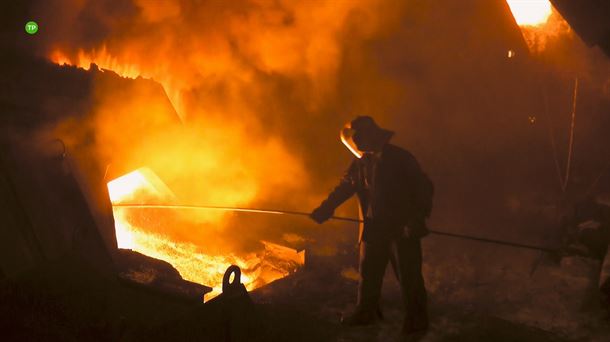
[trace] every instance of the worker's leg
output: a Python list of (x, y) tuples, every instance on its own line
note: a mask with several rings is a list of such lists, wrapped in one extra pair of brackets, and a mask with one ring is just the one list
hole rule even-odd
[(388, 261), (390, 250), (390, 246), (388, 242), (374, 243), (362, 242), (360, 250), (360, 271), (361, 279), (359, 284), (358, 299), (358, 307), (375, 310), (378, 308), (383, 279)]
[(397, 268), (405, 310), (404, 330), (407, 332), (417, 331), (426, 329), (428, 325), (427, 306), (427, 296), (422, 273), (422, 256), (420, 240), (415, 238), (403, 238), (396, 241), (392, 249), (393, 256), (397, 262)]
[(374, 243), (362, 242), (360, 248), (360, 279), (358, 291), (357, 307), (354, 313), (343, 319), (343, 324), (354, 325), (367, 324), (373, 322), (377, 317), (380, 297), (383, 279), (389, 256), (390, 250), (390, 243), (386, 242)]

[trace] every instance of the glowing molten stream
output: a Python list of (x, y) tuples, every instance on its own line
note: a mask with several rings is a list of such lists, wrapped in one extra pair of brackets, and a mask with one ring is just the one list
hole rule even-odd
[[(157, 219), (161, 219), (158, 212), (152, 214), (144, 209), (117, 207), (113, 209), (118, 247), (133, 250), (151, 257), (169, 262), (176, 268), (184, 279), (209, 286), (215, 288), (209, 296), (214, 297), (220, 293), (222, 278), (228, 266), (234, 264), (242, 268), (242, 282), (248, 290), (251, 290), (288, 275), (304, 263), (304, 252), (299, 253), (289, 248), (263, 241), (264, 249), (258, 252), (238, 256), (233, 254), (227, 255), (209, 255), (204, 252), (201, 246), (193, 243), (173, 240), (170, 236), (151, 231), (137, 222), (156, 222), (155, 214)], [(142, 168), (110, 181), (107, 185), (112, 204), (127, 203), (137, 203), (154, 198), (162, 198), (166, 200), (172, 196), (171, 192), (153, 172), (146, 168)], [(133, 220), (135, 216), (139, 217), (146, 216), (144, 220)]]
[(552, 6), (549, 0), (506, 0), (518, 25), (523, 26), (535, 26), (544, 25), (548, 20), (552, 13)]

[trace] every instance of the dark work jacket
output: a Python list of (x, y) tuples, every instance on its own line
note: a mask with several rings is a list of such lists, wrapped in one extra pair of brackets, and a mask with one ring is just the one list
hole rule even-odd
[[(365, 160), (355, 158), (338, 184), (322, 204), (323, 209), (333, 210), (356, 193), (358, 197), (360, 206), (360, 217), (364, 219), (364, 223), (360, 225), (359, 240), (369, 242), (398, 238), (402, 236), (404, 227), (408, 225), (411, 230), (411, 235), (418, 238), (427, 234), (427, 229), (425, 225), (425, 210), (418, 207), (417, 191), (424, 176), (420, 167), (414, 156), (406, 150), (391, 144), (385, 144), (382, 150), (381, 157), (377, 162), (373, 194), (369, 192), (365, 185)], [(369, 206), (372, 206), (372, 218), (366, 218), (366, 211)]]

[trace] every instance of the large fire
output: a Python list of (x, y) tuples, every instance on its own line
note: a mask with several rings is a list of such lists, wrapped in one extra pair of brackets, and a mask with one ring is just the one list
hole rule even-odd
[[(301, 130), (323, 118), (322, 113), (338, 112), (337, 87), (346, 43), (368, 38), (385, 29), (389, 22), (398, 22), (398, 16), (380, 16), (386, 7), (397, 13), (396, 5), (377, 0), (357, 1), (206, 1), (127, 1), (121, 6), (109, 6), (106, 2), (62, 0), (56, 2), (39, 2), (38, 11), (43, 16), (53, 13), (48, 19), (48, 39), (41, 45), (42, 53), (53, 62), (89, 69), (92, 63), (128, 78), (152, 79), (162, 86), (182, 124), (167, 121), (167, 108), (155, 107), (135, 90), (127, 96), (98, 73), (92, 85), (92, 112), (86, 116), (86, 122), (70, 126), (72, 132), (91, 125), (92, 145), (100, 160), (111, 164), (112, 177), (145, 165), (159, 176), (171, 191), (156, 186), (157, 180), (142, 169), (111, 181), (108, 185), (113, 203), (140, 202), (153, 191), (166, 203), (207, 204), (219, 206), (248, 207), (258, 203), (269, 207), (310, 208), (317, 202), (308, 187), (306, 135)], [(116, 207), (114, 211), (119, 245), (168, 261), (187, 279), (217, 287), (222, 273), (230, 263), (243, 267), (247, 287), (252, 288), (284, 274), (294, 267), (282, 261), (272, 263), (273, 259), (290, 260), (294, 255), (279, 246), (263, 242), (264, 250), (251, 254), (216, 253), (206, 245), (210, 231), (230, 232), (230, 221), (223, 213), (205, 211), (128, 209)], [(133, 122), (151, 122), (164, 128), (151, 133), (130, 129)], [(185, 225), (160, 223), (170, 218), (191, 222)], [(272, 228), (266, 226), (251, 230), (269, 232)], [(151, 230), (149, 223), (163, 225)]]
[[(239, 266), (242, 270), (242, 281), (248, 290), (251, 290), (288, 275), (304, 263), (304, 252), (298, 253), (288, 248), (271, 243), (263, 241), (264, 249), (256, 253), (249, 253), (239, 256), (232, 253), (227, 255), (211, 255), (204, 252), (202, 246), (194, 243), (173, 239), (170, 235), (157, 232), (151, 232), (148, 227), (138, 226), (138, 221), (134, 216), (147, 216), (147, 221), (158, 219), (164, 213), (134, 213), (138, 208), (113, 207), (117, 240), (119, 248), (131, 249), (154, 258), (169, 262), (177, 269), (184, 279), (213, 287), (214, 289), (210, 294), (211, 298), (218, 295), (221, 288), (222, 279), (227, 267), (233, 264)], [(172, 198), (168, 188), (148, 168), (142, 168), (110, 181), (107, 186), (112, 204), (118, 204), (127, 202), (134, 203), (153, 198), (158, 200)]]
[[(112, 92), (101, 89), (102, 100), (92, 115), (99, 147), (98, 153), (132, 164), (136, 162), (162, 171), (171, 184), (172, 190), (148, 168), (141, 168), (111, 181), (107, 184), (112, 204), (139, 203), (152, 199), (162, 203), (176, 203), (175, 191), (185, 203), (211, 203), (216, 205), (245, 206), (258, 196), (264, 196), (267, 188), (277, 193), (300, 186), (305, 180), (300, 162), (285, 150), (280, 140), (273, 137), (257, 135), (256, 123), (250, 120), (237, 121), (229, 119), (236, 113), (247, 113), (250, 109), (232, 105), (197, 114), (206, 119), (203, 125), (198, 122), (176, 128), (167, 127), (161, 134), (136, 147), (132, 142), (140, 137), (116, 129), (117, 120), (123, 120), (122, 127), (129, 126), (129, 121), (145, 118), (163, 122), (163, 114), (144, 100), (134, 97), (129, 103), (113, 99)], [(202, 246), (202, 232), (188, 231), (189, 227), (174, 225), (151, 229), (155, 222), (167, 222), (168, 217), (179, 217), (182, 222), (189, 220), (218, 231), (226, 228), (223, 214), (218, 212), (169, 209), (156, 211), (119, 207), (115, 207), (113, 211), (118, 246), (169, 262), (180, 272), (184, 279), (214, 287), (211, 297), (218, 294), (225, 270), (232, 263), (242, 268), (242, 281), (249, 290), (253, 289), (285, 276), (304, 263), (303, 254), (262, 240), (264, 248), (254, 253), (239, 254), (229, 253), (220, 255), (211, 253)], [(181, 100), (184, 85), (190, 82), (164, 70), (143, 68), (127, 59), (114, 57), (103, 47), (86, 52), (82, 49), (68, 56), (59, 49), (52, 50), (48, 57), (52, 62), (89, 69), (93, 63), (103, 70), (110, 70), (123, 77), (135, 79), (140, 76), (154, 79), (162, 85), (173, 106), (184, 121), (186, 111), (192, 114), (201, 109), (183, 107)], [(224, 68), (211, 62), (206, 68), (218, 67), (219, 72)], [(212, 97), (205, 103), (214, 102)], [(222, 241), (213, 241), (217, 246)]]

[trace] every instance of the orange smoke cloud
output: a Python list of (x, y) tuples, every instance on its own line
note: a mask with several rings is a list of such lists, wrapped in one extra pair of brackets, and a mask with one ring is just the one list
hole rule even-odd
[[(380, 27), (381, 19), (374, 13), (379, 1), (268, 2), (251, 0), (238, 2), (208, 1), (132, 1), (117, 7), (108, 1), (84, 1), (62, 0), (54, 4), (40, 3), (40, 13), (53, 12), (59, 20), (47, 24), (53, 37), (42, 44), (43, 53), (53, 61), (87, 68), (94, 62), (102, 69), (110, 69), (125, 77), (144, 77), (159, 81), (185, 125), (158, 133), (146, 144), (134, 144), (138, 137), (115, 127), (129, 127), (128, 122), (137, 122), (140, 118), (164, 120), (158, 109), (137, 98), (116, 100), (107, 96), (115, 90), (96, 87), (100, 100), (95, 113), (95, 129), (101, 155), (130, 154), (114, 158), (126, 161), (133, 168), (147, 166), (159, 173), (182, 201), (228, 205), (246, 205), (255, 199), (278, 198), (307, 184), (307, 176), (300, 156), (292, 151), (282, 132), (282, 127), (290, 123), (290, 117), (306, 114), (334, 97), (337, 74), (340, 68), (345, 27), (349, 18), (358, 16), (360, 39), (372, 34)], [(293, 112), (279, 114), (275, 104), (285, 98), (294, 98)], [(289, 88), (277, 87), (284, 79)]]
[[(308, 180), (302, 148), (293, 148), (298, 142), (286, 127), (310, 115), (314, 118), (320, 107), (336, 100), (337, 77), (340, 71), (346, 39), (363, 39), (379, 32), (384, 23), (377, 9), (388, 4), (378, 0), (361, 1), (271, 2), (254, 0), (235, 2), (213, 1), (152, 1), (136, 0), (117, 6), (113, 1), (90, 1), (58, 0), (53, 3), (39, 2), (38, 11), (50, 34), (41, 44), (41, 53), (54, 62), (88, 68), (92, 63), (128, 78), (144, 77), (160, 82), (183, 124), (171, 121), (163, 104), (151, 103), (148, 97), (136, 93), (117, 97), (115, 85), (100, 83), (94, 85), (96, 104), (89, 123), (95, 132), (96, 152), (101, 160), (112, 160), (121, 165), (110, 165), (111, 170), (120, 170), (124, 173), (143, 167), (150, 168), (166, 183), (181, 203), (233, 206), (248, 206), (258, 203), (270, 203), (287, 207), (310, 207), (312, 203), (307, 187)], [(222, 228), (225, 214), (214, 212), (191, 212), (188, 219)], [(137, 126), (142, 120), (166, 129), (147, 130)], [(354, 19), (358, 21), (357, 32), (353, 33)]]
[[(52, 60), (87, 67), (92, 62), (125, 76), (133, 77), (140, 75), (161, 82), (183, 120), (199, 115), (183, 105), (183, 97), (193, 90), (209, 92), (220, 86), (230, 94), (222, 100), (223, 105), (230, 103), (243, 109), (249, 107), (240, 96), (242, 91), (256, 92), (260, 86), (260, 78), (269, 75), (280, 75), (299, 82), (306, 82), (311, 104), (315, 105), (334, 93), (335, 77), (341, 61), (343, 30), (349, 15), (361, 15), (362, 34), (372, 34), (380, 22), (373, 13), (377, 1), (266, 2), (258, 1), (225, 2), (219, 1), (193, 2), (149, 1), (137, 0), (111, 17), (104, 5), (88, 1), (64, 0), (59, 8), (71, 14), (64, 23), (58, 23), (57, 32), (65, 32), (64, 26), (72, 25), (75, 31), (48, 42), (46, 53)], [(107, 34), (96, 43), (78, 44), (86, 37), (81, 37), (78, 28), (85, 14), (92, 19), (84, 32), (95, 31), (95, 27)], [(216, 102), (208, 98), (204, 102)]]

